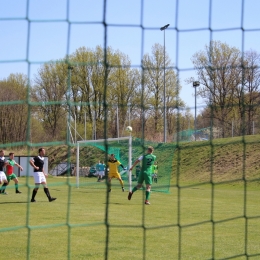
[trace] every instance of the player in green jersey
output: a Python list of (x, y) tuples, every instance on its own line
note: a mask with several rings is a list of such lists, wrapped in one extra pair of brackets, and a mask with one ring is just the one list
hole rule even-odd
[(6, 192), (2, 192), (2, 190), (5, 190), (5, 188), (8, 184), (7, 177), (6, 179), (6, 174), (4, 172), (4, 168), (6, 165), (6, 161), (4, 155), (4, 150), (0, 150), (0, 184), (4, 183), (3, 184), (3, 185), (0, 189), (0, 194), (7, 194)]
[(17, 177), (15, 173), (14, 172), (14, 166), (17, 166), (22, 172), (23, 170), (22, 166), (19, 165), (14, 159), (14, 153), (12, 152), (10, 153), (9, 154), (9, 158), (6, 162), (6, 174), (8, 183), (6, 186), (5, 182), (4, 185), (2, 187), (2, 193), (5, 193), (5, 189), (8, 184), (9, 184), (11, 179), (12, 180), (15, 182), (15, 189), (16, 193), (21, 193), (18, 189), (18, 182), (19, 182)]
[(133, 193), (142, 187), (142, 184), (145, 180), (146, 188), (146, 196), (145, 203), (146, 205), (150, 205), (149, 198), (150, 198), (150, 194), (152, 182), (152, 172), (154, 163), (156, 159), (156, 157), (157, 156), (153, 155), (153, 147), (149, 146), (147, 150), (147, 154), (141, 156), (135, 161), (133, 165), (129, 170), (132, 171), (132, 170), (139, 162), (143, 162), (142, 163), (141, 171), (138, 178), (138, 182), (137, 186), (134, 187), (132, 191), (129, 192), (128, 196), (128, 200), (131, 200)]
[(138, 180), (141, 170), (141, 166), (140, 165), (136, 165), (136, 179)]

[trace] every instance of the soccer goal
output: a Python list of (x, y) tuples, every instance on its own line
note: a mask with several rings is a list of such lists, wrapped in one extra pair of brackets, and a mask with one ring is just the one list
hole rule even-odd
[[(126, 137), (113, 138), (93, 140), (85, 140), (77, 141), (76, 169), (77, 186), (79, 189), (80, 183), (84, 182), (82, 177), (87, 177), (91, 175), (93, 169), (93, 173), (95, 173), (95, 164), (93, 163), (93, 159), (98, 152), (102, 151), (103, 155), (101, 156), (105, 159), (102, 161), (106, 162), (109, 154), (115, 154), (115, 156), (125, 167), (126, 165), (128, 170), (132, 164), (132, 138), (131, 134)], [(133, 189), (132, 188), (132, 174), (129, 170), (120, 172), (121, 177), (123, 173), (127, 178), (129, 185), (129, 190)], [(86, 155), (85, 147), (89, 149), (88, 153), (91, 155)], [(95, 158), (96, 163), (98, 160), (98, 158)]]

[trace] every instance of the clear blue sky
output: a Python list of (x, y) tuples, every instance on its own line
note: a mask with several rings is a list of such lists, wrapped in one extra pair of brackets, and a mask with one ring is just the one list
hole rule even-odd
[[(151, 47), (156, 43), (164, 44), (163, 32), (158, 29), (169, 23), (170, 27), (166, 31), (166, 49), (172, 61), (179, 69), (182, 88), (180, 96), (188, 106), (194, 109), (194, 89), (189, 85), (185, 84), (184, 80), (192, 76), (196, 78), (191, 61), (192, 54), (202, 49), (212, 40), (219, 40), (243, 50), (253, 49), (260, 53), (260, 0), (142, 0), (106, 0), (106, 12), (104, 16), (104, 0), (0, 0), (0, 79), (6, 78), (9, 74), (18, 72), (26, 74), (32, 79), (42, 63), (62, 58), (67, 54), (73, 53), (78, 47), (85, 46), (93, 49), (98, 45), (104, 46), (104, 37), (105, 27), (103, 22), (107, 23), (107, 45), (128, 55), (134, 65), (140, 65), (143, 53), (151, 53)], [(197, 100), (198, 106), (203, 105), (203, 100)]]

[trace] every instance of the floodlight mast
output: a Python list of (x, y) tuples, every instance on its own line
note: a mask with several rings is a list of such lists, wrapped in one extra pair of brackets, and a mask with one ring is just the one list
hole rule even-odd
[(197, 138), (196, 138), (197, 122), (197, 110), (196, 112), (197, 108), (197, 104), (196, 100), (197, 96), (197, 90), (196, 92), (197, 87), (201, 86), (200, 85), (200, 82), (198, 81), (194, 81), (193, 84), (193, 86), (195, 90), (195, 113), (194, 128), (195, 142)]
[(168, 142), (167, 141), (167, 130), (166, 113), (166, 95), (165, 78), (165, 31), (169, 26), (171, 24), (168, 24), (160, 28), (161, 31), (164, 31), (164, 93), (163, 97), (164, 107), (164, 143)]

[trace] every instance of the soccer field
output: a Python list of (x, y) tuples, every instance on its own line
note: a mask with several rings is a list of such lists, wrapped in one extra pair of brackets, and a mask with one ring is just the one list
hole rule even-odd
[[(117, 180), (112, 180), (112, 190), (108, 198), (105, 183), (97, 183), (95, 178), (87, 178), (84, 186), (76, 187), (74, 178), (49, 177), (48, 182), (52, 196), (57, 197), (56, 201), (49, 203), (41, 187), (36, 197), (37, 203), (29, 203), (31, 192), (26, 184), (26, 178), (20, 178), (20, 189), (23, 194), (14, 194), (14, 185), (7, 188), (8, 195), (0, 195), (1, 212), (0, 233), (2, 242), (1, 259), (9, 260), (20, 259), (76, 259), (196, 259), (247, 259), (246, 255), (256, 256), (249, 259), (259, 259), (260, 255), (259, 243), (260, 239), (260, 205), (259, 201), (260, 191), (255, 184), (247, 187), (246, 192), (243, 184), (203, 185), (180, 187), (171, 187), (170, 194), (151, 192), (151, 206), (143, 205), (144, 197), (142, 191), (137, 191), (129, 202), (127, 198), (128, 191), (122, 192)], [(33, 179), (29, 179), (29, 184), (33, 186)]]

